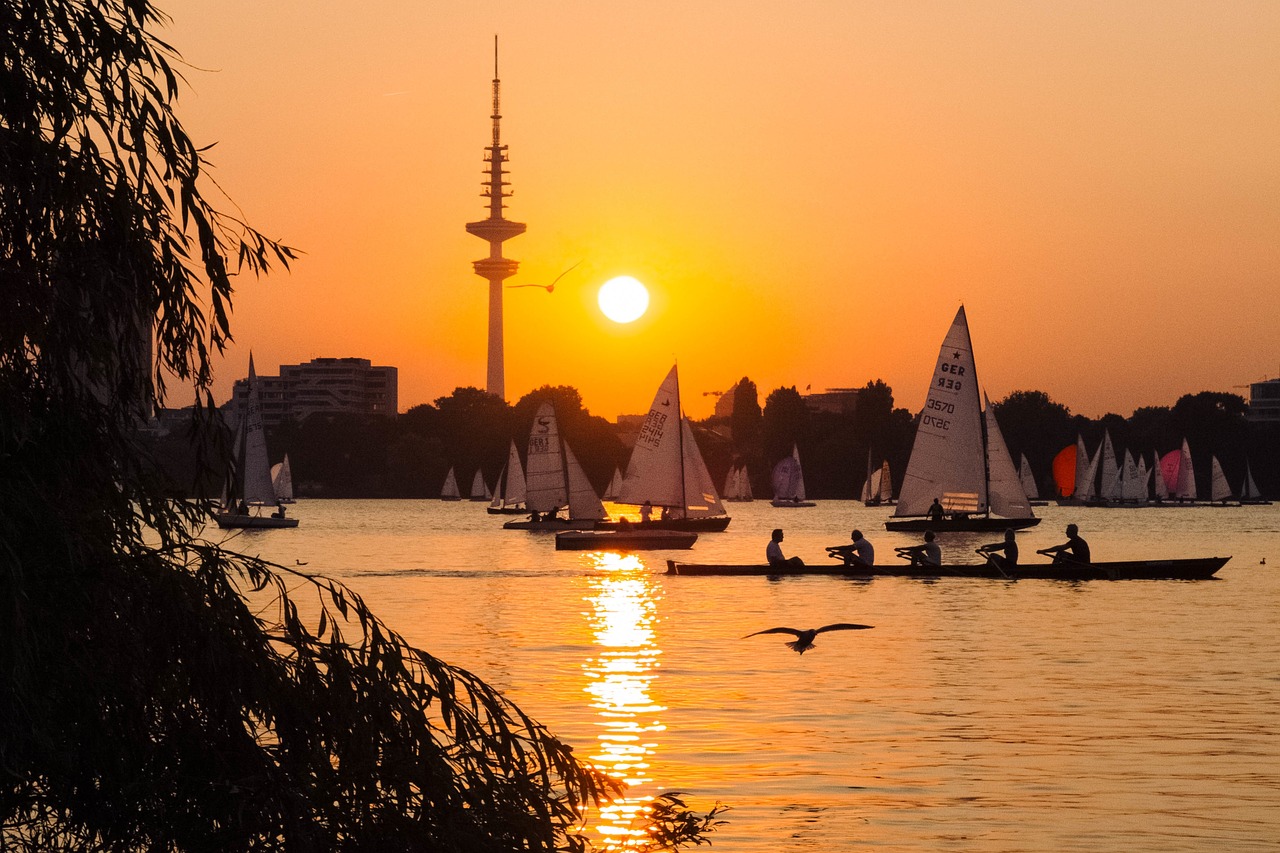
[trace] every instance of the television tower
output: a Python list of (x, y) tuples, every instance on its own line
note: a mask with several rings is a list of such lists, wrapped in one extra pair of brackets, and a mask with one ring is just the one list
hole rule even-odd
[(495, 34), (495, 74), (492, 84), (493, 111), (492, 116), (492, 140), (485, 157), (487, 178), (481, 196), (489, 199), (489, 213), (488, 218), (465, 225), (468, 232), (490, 243), (489, 257), (473, 262), (474, 272), (489, 282), (489, 301), (487, 391), (505, 400), (503, 325), (503, 281), (516, 273), (519, 262), (505, 258), (502, 253), (502, 242), (525, 232), (526, 225), (506, 219), (503, 214), (505, 198), (513, 194), (505, 189), (510, 183), (503, 179), (507, 172), (502, 165), (507, 161), (506, 146), (500, 143), (500, 80), (498, 76), (498, 43)]

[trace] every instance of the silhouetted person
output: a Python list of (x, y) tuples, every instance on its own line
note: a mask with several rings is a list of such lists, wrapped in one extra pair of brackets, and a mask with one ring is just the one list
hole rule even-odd
[(938, 522), (943, 520), (944, 516), (944, 510), (937, 497), (932, 503), (927, 512), (927, 516), (930, 521)]
[(1018, 562), (1018, 547), (1014, 529), (1010, 528), (1005, 530), (1003, 542), (986, 544), (979, 547), (978, 551), (982, 554), (994, 565), (1004, 573), (1008, 573), (1016, 567)]
[(1040, 550), (1037, 553), (1053, 556), (1053, 563), (1061, 563), (1065, 562), (1083, 564), (1091, 563), (1090, 549), (1087, 542), (1079, 536), (1077, 524), (1072, 523), (1067, 526), (1065, 530), (1068, 540), (1063, 544)]
[(912, 565), (938, 567), (942, 565), (942, 555), (940, 547), (937, 543), (935, 533), (931, 530), (924, 533), (924, 542), (919, 545), (904, 547), (895, 549), (898, 554), (910, 560)]
[(826, 549), (829, 555), (835, 558), (842, 559), (846, 565), (857, 566), (869, 568), (874, 565), (874, 547), (863, 535), (862, 531), (854, 529), (851, 534), (851, 545), (832, 546)]
[(772, 567), (782, 569), (796, 569), (801, 568), (805, 565), (800, 558), (795, 556), (788, 558), (784, 557), (781, 546), (784, 536), (782, 529), (773, 529), (771, 536), (771, 540), (766, 547), (766, 557), (768, 564)]
[(640, 521), (642, 524), (649, 523), (652, 512), (652, 507), (651, 502), (646, 500), (640, 507)]

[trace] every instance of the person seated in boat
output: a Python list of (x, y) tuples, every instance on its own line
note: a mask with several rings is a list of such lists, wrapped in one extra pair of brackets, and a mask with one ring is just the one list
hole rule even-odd
[(662, 506), (660, 514), (660, 519), (665, 521), (671, 518), (670, 508), (666, 506)]
[(623, 516), (618, 519), (618, 528), (619, 532), (626, 532), (630, 530), (632, 526), (632, 521), (627, 517)]
[(913, 566), (924, 566), (939, 567), (942, 563), (942, 554), (940, 546), (936, 543), (936, 536), (933, 531), (925, 531), (923, 544), (897, 548), (896, 552), (900, 556), (910, 560)]
[(953, 510), (950, 516), (952, 520), (961, 521), (967, 520), (971, 516), (969, 512), (965, 511)]
[(248, 515), (250, 510), (246, 501), (242, 499), (239, 503), (236, 508), (236, 513), (240, 515)]
[(278, 504), (275, 512), (270, 516), (273, 518), (281, 519), (285, 518), (286, 511), (284, 504)]
[(1087, 564), (1091, 563), (1091, 556), (1088, 544), (1079, 534), (1077, 525), (1073, 523), (1067, 526), (1065, 531), (1068, 538), (1067, 542), (1053, 547), (1038, 550), (1037, 553), (1052, 556), (1054, 563), (1068, 563)]
[(766, 557), (768, 564), (772, 567), (780, 569), (798, 569), (804, 566), (803, 561), (797, 556), (786, 558), (783, 554), (781, 546), (784, 536), (782, 529), (773, 529), (771, 536), (771, 540), (766, 548)]
[(1018, 549), (1015, 530), (1010, 528), (1005, 530), (1003, 542), (984, 544), (978, 548), (978, 553), (983, 555), (994, 565), (1003, 572), (1008, 573), (1018, 565)]
[(841, 559), (847, 565), (871, 568), (874, 564), (874, 547), (864, 536), (861, 530), (854, 529), (851, 534), (851, 544), (838, 546), (831, 546), (826, 549), (829, 555), (836, 559)]
[(939, 522), (943, 520), (945, 512), (938, 498), (935, 498), (932, 503), (927, 512), (927, 516), (930, 521)]
[(650, 522), (652, 511), (652, 505), (650, 501), (646, 500), (641, 506), (639, 511), (641, 524), (645, 524)]

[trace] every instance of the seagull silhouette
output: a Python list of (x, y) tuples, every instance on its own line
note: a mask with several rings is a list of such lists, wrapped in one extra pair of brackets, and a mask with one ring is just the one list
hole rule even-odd
[(818, 628), (801, 630), (787, 627), (777, 627), (756, 632), (746, 635), (743, 639), (757, 635), (782, 633), (795, 635), (797, 640), (785, 644), (800, 654), (814, 647), (813, 641), (818, 633), (840, 630), (868, 629), (875, 626), (851, 623), (837, 623)]

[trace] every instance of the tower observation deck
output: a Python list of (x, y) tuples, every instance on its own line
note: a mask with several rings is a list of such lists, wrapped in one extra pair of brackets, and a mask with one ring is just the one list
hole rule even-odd
[(513, 194), (505, 188), (510, 184), (504, 179), (507, 147), (500, 142), (500, 80), (498, 74), (497, 39), (495, 35), (495, 74), (492, 84), (492, 144), (485, 150), (486, 178), (481, 196), (488, 199), (489, 214), (487, 218), (466, 224), (467, 232), (487, 241), (490, 246), (489, 256), (473, 262), (474, 272), (489, 282), (488, 358), (486, 391), (505, 400), (503, 324), (503, 281), (516, 273), (519, 262), (503, 257), (502, 242), (525, 232), (527, 225), (504, 218), (505, 199)]

